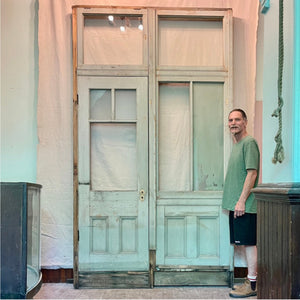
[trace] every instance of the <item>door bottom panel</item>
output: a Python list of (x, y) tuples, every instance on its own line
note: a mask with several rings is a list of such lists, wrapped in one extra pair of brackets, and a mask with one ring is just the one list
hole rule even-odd
[(229, 265), (228, 268), (224, 267), (209, 267), (200, 267), (196, 268), (194, 267), (174, 268), (170, 267), (164, 268), (157, 268), (160, 270), (154, 272), (154, 286), (231, 286), (233, 279), (233, 272), (229, 271)]
[(101, 289), (101, 288), (105, 289), (109, 288), (114, 289), (121, 288), (119, 289), (126, 288), (150, 288), (150, 279), (149, 272), (79, 272), (79, 288), (94, 288)]

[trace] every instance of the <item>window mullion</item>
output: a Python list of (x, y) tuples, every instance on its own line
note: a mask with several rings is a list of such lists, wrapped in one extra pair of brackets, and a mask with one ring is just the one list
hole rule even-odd
[(193, 169), (194, 169), (193, 163), (194, 151), (193, 140), (194, 142), (193, 135), (193, 106), (193, 83), (191, 80), (190, 85), (189, 99), (190, 101), (190, 190), (193, 191), (194, 189)]

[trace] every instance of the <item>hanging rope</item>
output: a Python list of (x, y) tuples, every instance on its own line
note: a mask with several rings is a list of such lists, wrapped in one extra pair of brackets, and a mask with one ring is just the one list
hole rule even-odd
[(284, 52), (283, 29), (283, 0), (280, 0), (279, 3), (279, 50), (278, 73), (278, 106), (274, 112), (272, 113), (272, 117), (278, 117), (279, 127), (278, 131), (274, 139), (276, 143), (276, 147), (274, 152), (274, 156), (272, 160), (272, 161), (275, 165), (277, 162), (281, 163), (284, 159), (284, 149), (282, 143), (282, 108), (283, 106), (282, 87), (283, 61), (284, 61)]

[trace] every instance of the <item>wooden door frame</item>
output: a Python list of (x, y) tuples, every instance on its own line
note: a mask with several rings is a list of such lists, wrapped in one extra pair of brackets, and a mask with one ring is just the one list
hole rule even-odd
[[(153, 286), (153, 276), (156, 265), (155, 259), (156, 243), (156, 216), (157, 170), (157, 161), (156, 157), (157, 149), (157, 136), (156, 117), (158, 93), (158, 85), (159, 79), (170, 76), (174, 79), (181, 76), (188, 78), (211, 77), (222, 77), (226, 83), (224, 110), (224, 125), (227, 120), (225, 116), (232, 108), (233, 98), (233, 44), (232, 21), (232, 9), (215, 9), (183, 8), (139, 7), (124, 7), (90, 6), (72, 6), (72, 36), (73, 58), (73, 248), (73, 273), (74, 278), (73, 283), (75, 288), (79, 288), (78, 251), (79, 244), (78, 243), (79, 234), (78, 219), (78, 98), (77, 91), (78, 87), (77, 78), (78, 74), (85, 75), (126, 76), (148, 76), (148, 111), (149, 117), (148, 121), (149, 139), (149, 159), (149, 213), (149, 250), (150, 264), (149, 269), (150, 279), (150, 286)], [(147, 38), (148, 40), (146, 61), (140, 66), (133, 68), (117, 68), (96, 66), (86, 67), (78, 65), (78, 9), (106, 9), (114, 10), (142, 10), (147, 17)], [(184, 71), (180, 68), (176, 69), (160, 68), (156, 65), (158, 49), (157, 42), (158, 19), (159, 15), (179, 15), (185, 11), (190, 13), (193, 12), (205, 18), (212, 17), (223, 18), (224, 56), (224, 65), (222, 69), (218, 68), (191, 68)], [(230, 150), (230, 143), (229, 139), (225, 139), (225, 148)], [(228, 153), (224, 153), (227, 159)], [(227, 165), (225, 158), (225, 170)], [(231, 265), (233, 270), (233, 261)]]

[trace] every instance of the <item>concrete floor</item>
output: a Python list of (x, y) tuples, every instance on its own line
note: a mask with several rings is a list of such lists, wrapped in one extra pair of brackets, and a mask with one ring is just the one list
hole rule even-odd
[[(38, 293), (34, 297), (34, 299), (234, 299), (229, 296), (230, 288), (226, 287), (159, 287), (152, 289), (74, 289), (73, 284), (63, 283), (44, 283)], [(257, 299), (257, 297), (250, 297), (247, 299)]]

